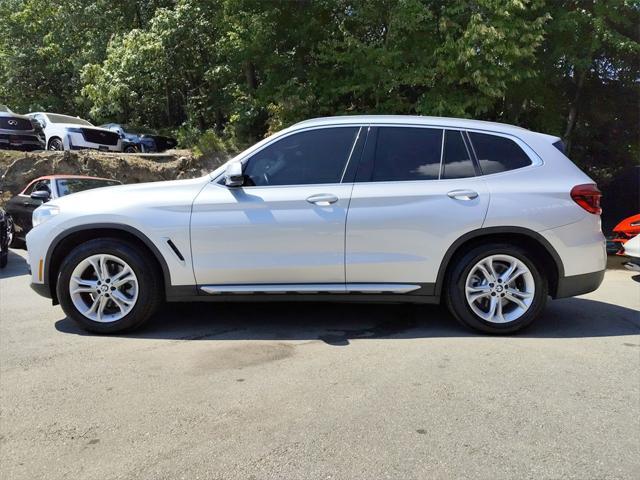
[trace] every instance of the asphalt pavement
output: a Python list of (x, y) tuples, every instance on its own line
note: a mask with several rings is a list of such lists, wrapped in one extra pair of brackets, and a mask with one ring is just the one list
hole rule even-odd
[(11, 251), (8, 268), (0, 271), (0, 479), (367, 479), (640, 479), (640, 275), (621, 270), (608, 271), (601, 289), (583, 297), (551, 301), (541, 319), (525, 332), (508, 338), (477, 335), (458, 325), (442, 307), (426, 306), (322, 304), (170, 304), (141, 331), (122, 336), (100, 336), (83, 333), (61, 310), (29, 290), (23, 251)]

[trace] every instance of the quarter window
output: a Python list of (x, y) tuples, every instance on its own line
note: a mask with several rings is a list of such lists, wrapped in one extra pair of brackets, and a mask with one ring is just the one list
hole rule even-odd
[(443, 131), (439, 129), (404, 127), (381, 127), (378, 131), (375, 153), (370, 180), (375, 182), (384, 181), (430, 180), (439, 179), (442, 140)]
[(527, 154), (520, 147), (517, 143), (510, 139), (494, 135), (468, 132), (483, 175), (502, 172), (521, 168), (530, 165), (531, 161)]
[(441, 179), (451, 179), (472, 177), (476, 175), (474, 164), (471, 158), (470, 153), (466, 146), (461, 132), (453, 130), (446, 130), (445, 135), (442, 174)]
[(251, 157), (245, 167), (244, 171), (247, 186), (293, 185), (333, 183), (340, 183), (355, 140), (360, 127), (337, 127), (311, 130), (290, 135), (269, 145)]

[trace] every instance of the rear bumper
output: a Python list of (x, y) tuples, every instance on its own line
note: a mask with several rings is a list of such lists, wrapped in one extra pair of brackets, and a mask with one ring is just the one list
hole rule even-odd
[(565, 298), (585, 294), (596, 290), (601, 285), (606, 270), (596, 271), (597, 272), (561, 277), (558, 281), (558, 285), (556, 294), (554, 298)]

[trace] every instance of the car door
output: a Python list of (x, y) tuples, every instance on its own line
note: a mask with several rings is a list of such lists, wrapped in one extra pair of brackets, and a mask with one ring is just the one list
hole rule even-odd
[[(278, 138), (243, 160), (245, 184), (240, 187), (227, 187), (222, 180), (212, 181), (203, 189), (194, 202), (191, 223), (192, 253), (195, 277), (198, 285), (273, 285), (272, 291), (284, 290), (309, 291), (316, 284), (324, 284), (328, 290), (344, 290), (344, 242), (346, 215), (353, 182), (353, 169), (363, 142), (360, 126), (333, 126), (297, 131)], [(204, 289), (212, 294), (220, 290)]]
[(488, 207), (489, 193), (484, 180), (477, 175), (478, 170), (469, 147), (465, 132), (431, 127), (407, 126), (382, 126), (371, 129), (353, 189), (346, 229), (346, 280), (348, 285), (362, 282), (412, 284), (417, 287), (413, 294), (432, 295), (441, 260), (452, 243), (464, 233), (481, 227)]
[(11, 216), (14, 222), (14, 227), (17, 235), (22, 239), (32, 227), (32, 212), (43, 203), (41, 200), (32, 199), (30, 196), (32, 192), (39, 190), (48, 190), (51, 194), (51, 182), (46, 179), (32, 182), (25, 190), (24, 192), (12, 198), (7, 205), (7, 211)]

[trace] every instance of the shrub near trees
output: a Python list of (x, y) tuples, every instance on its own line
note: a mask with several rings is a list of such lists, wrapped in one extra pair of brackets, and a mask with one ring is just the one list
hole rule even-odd
[(602, 182), (623, 167), (637, 163), (639, 144), (638, 93), (640, 46), (640, 3), (634, 0), (456, 0), (302, 0), (292, 1), (232, 0), (64, 0), (1, 0), (0, 5), (0, 101), (22, 111), (41, 109), (84, 116), (99, 122), (109, 120), (175, 131), (183, 144), (235, 149), (299, 120), (316, 116), (367, 113), (442, 115), (502, 121), (564, 137), (572, 158)]

